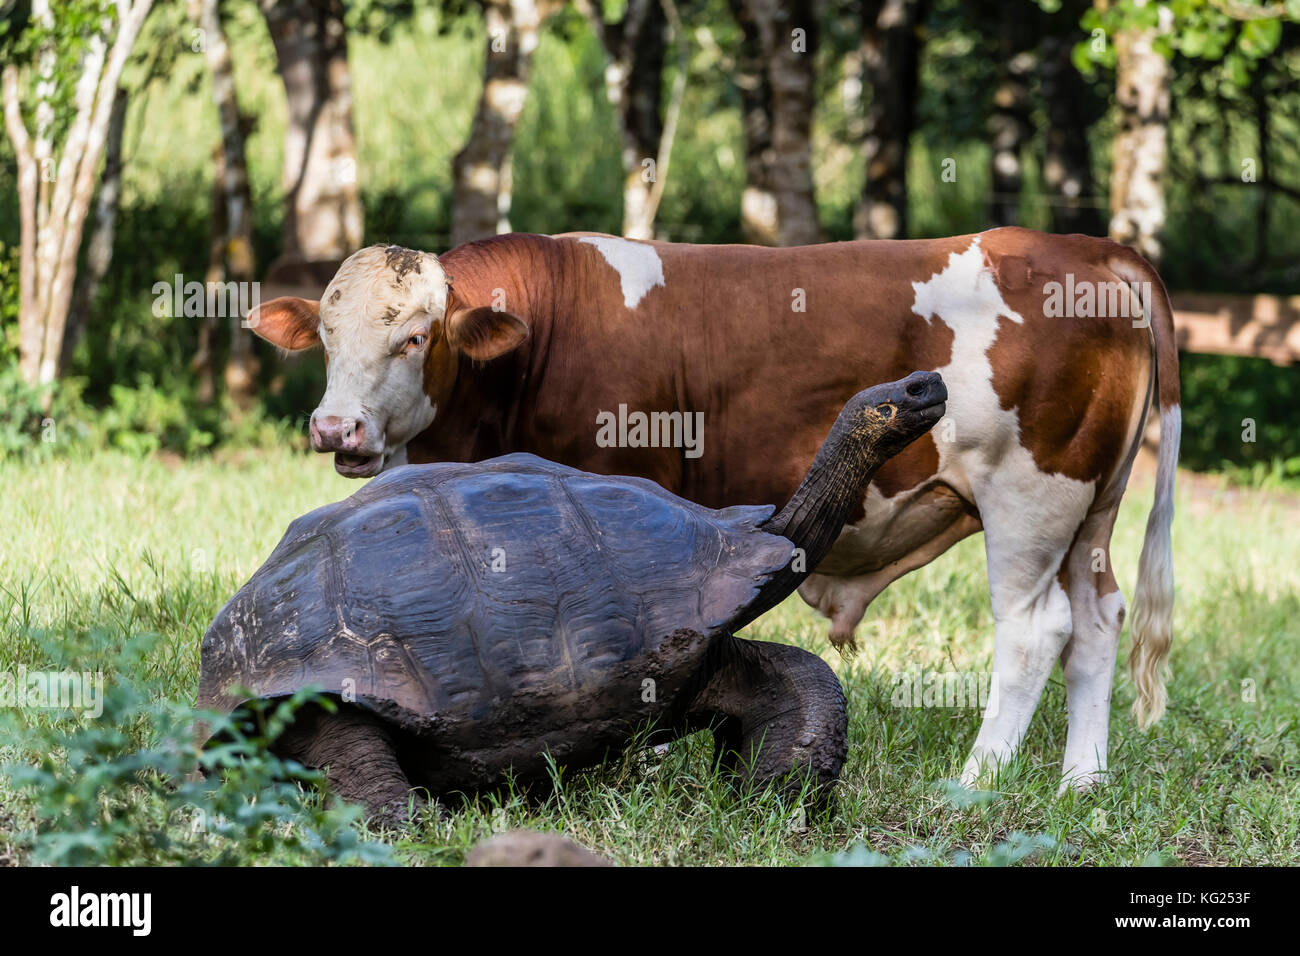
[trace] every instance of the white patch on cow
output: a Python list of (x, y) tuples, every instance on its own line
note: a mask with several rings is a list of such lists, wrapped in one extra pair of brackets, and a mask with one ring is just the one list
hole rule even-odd
[(946, 268), (925, 282), (914, 282), (914, 312), (927, 321), (939, 320), (953, 330), (952, 360), (939, 370), (949, 390), (947, 416), (955, 423), (951, 442), (936, 435), (941, 477), (952, 487), (975, 502), (984, 527), (990, 591), (996, 627), (993, 669), (999, 686), (999, 708), (986, 716), (963, 774), (963, 781), (973, 783), (983, 771), (1011, 756), (1022, 739), (1048, 677), (1071, 633), (1071, 603), (1055, 576), (1095, 496), (1094, 484), (1040, 471), (1030, 452), (1021, 445), (1017, 409), (1003, 409), (993, 386), (993, 371), (987, 352), (997, 339), (999, 319), (1023, 324), (1024, 318), (1007, 305), (985, 261), (978, 236), (964, 252), (950, 254)]
[(644, 297), (653, 287), (665, 285), (662, 261), (654, 248), (646, 244), (616, 237), (590, 236), (578, 240), (594, 246), (606, 261), (619, 275), (625, 306), (630, 310), (635, 309)]
[(408, 464), (408, 455), (407, 446), (404, 444), (386, 456), (383, 471), (387, 471)]

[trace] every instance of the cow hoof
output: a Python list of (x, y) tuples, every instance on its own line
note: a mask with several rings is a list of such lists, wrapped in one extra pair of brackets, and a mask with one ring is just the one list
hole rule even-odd
[(1058, 787), (1057, 796), (1063, 796), (1070, 792), (1083, 794), (1101, 788), (1105, 782), (1105, 771), (1099, 771), (1075, 772), (1064, 775)]

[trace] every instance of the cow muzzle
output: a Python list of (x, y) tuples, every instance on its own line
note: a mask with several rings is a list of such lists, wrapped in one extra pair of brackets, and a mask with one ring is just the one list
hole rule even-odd
[(333, 416), (318, 416), (314, 413), (310, 422), (310, 436), (314, 450), (321, 453), (333, 453), (335, 469), (342, 475), (355, 478), (370, 477), (382, 471), (384, 460), (382, 444), (376, 449), (370, 440), (371, 432), (361, 420)]

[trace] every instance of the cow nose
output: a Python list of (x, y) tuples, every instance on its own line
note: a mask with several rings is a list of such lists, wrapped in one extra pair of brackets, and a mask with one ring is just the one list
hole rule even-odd
[(312, 416), (310, 428), (312, 443), (315, 450), (319, 452), (355, 452), (359, 450), (364, 440), (364, 425), (355, 419), (332, 416)]

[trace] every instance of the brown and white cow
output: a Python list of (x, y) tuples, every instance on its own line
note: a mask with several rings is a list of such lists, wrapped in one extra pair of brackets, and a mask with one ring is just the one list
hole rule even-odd
[[(521, 450), (594, 472), (645, 476), (705, 506), (786, 502), (844, 401), (865, 386), (924, 370), (941, 371), (950, 393), (947, 419), (880, 470), (860, 511), (800, 594), (831, 619), (834, 644), (844, 646), (872, 599), (896, 578), (929, 562), (963, 537), (983, 529), (996, 630), (994, 657), (999, 706), (988, 708), (962, 778), (969, 783), (1011, 755), (1020, 743), (1056, 659), (1063, 662), (1069, 709), (1063, 784), (1087, 785), (1105, 773), (1112, 674), (1125, 606), (1109, 561), (1110, 535), (1150, 402), (1159, 402), (1162, 434), (1155, 499), (1140, 560), (1130, 665), (1137, 692), (1135, 712), (1145, 726), (1165, 709), (1164, 667), (1172, 629), (1171, 517), (1180, 423), (1178, 365), (1169, 301), (1159, 277), (1139, 255), (1107, 240), (1003, 228), (972, 236), (933, 240), (850, 242), (795, 248), (669, 244), (595, 235), (509, 235), (467, 244), (438, 257), (393, 246), (365, 248), (344, 262), (319, 302), (283, 298), (264, 304), (250, 318), (260, 336), (291, 350), (323, 343), (328, 361), (328, 390), (312, 417), (312, 440), (347, 475), (367, 476), (400, 462), (469, 461)], [(641, 447), (600, 441), (601, 425), (622, 411), (703, 413), (703, 447)]]

